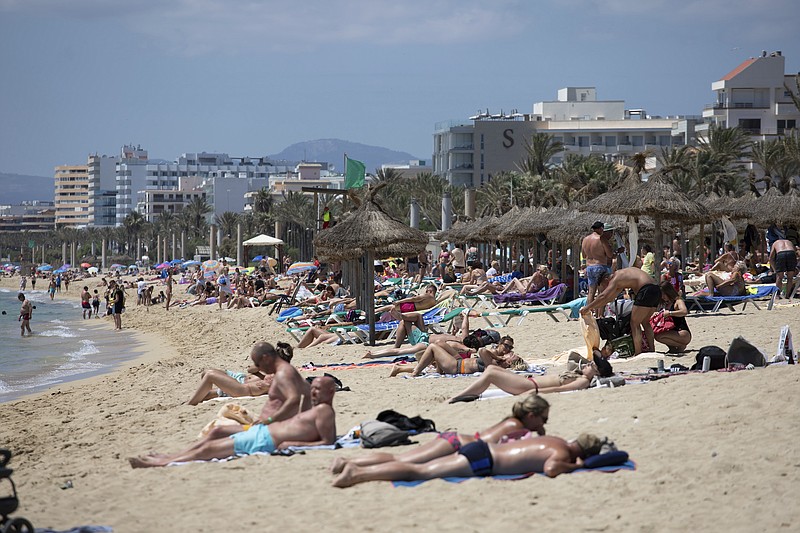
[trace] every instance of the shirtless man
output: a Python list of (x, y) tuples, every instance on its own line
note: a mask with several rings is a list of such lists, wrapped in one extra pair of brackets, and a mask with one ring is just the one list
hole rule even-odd
[[(235, 373), (217, 369), (207, 369), (203, 371), (200, 384), (187, 403), (191, 405), (196, 405), (202, 402), (216, 397), (227, 396), (233, 397), (250, 396), (259, 396), (269, 393), (274, 378), (273, 374), (264, 371), (263, 366), (267, 343), (260, 343), (251, 350), (250, 355), (253, 365), (247, 369), (247, 373)], [(279, 342), (274, 349), (280, 358), (289, 364), (293, 356), (293, 348), (287, 343)], [(260, 350), (255, 348), (262, 344)]]
[(87, 311), (88, 313), (88, 318), (91, 318), (92, 314), (91, 297), (88, 286), (84, 286), (81, 295), (81, 305), (82, 309), (83, 319), (87, 319)]
[[(600, 275), (603, 271), (609, 276), (613, 273), (612, 266), (614, 255), (610, 243), (613, 227), (596, 220), (591, 227), (593, 232), (583, 238), (581, 249), (587, 265), (586, 274), (588, 282), (587, 305), (591, 304), (597, 295), (604, 289), (599, 282)], [(595, 311), (595, 316), (599, 317), (599, 311)]]
[(728, 244), (725, 246), (726, 252), (719, 257), (710, 270), (713, 271), (722, 271), (733, 272), (735, 268), (736, 263), (741, 260), (739, 255), (733, 244)]
[(368, 481), (425, 480), (452, 476), (467, 477), (509, 474), (543, 473), (549, 477), (555, 477), (563, 473), (571, 472), (583, 466), (583, 459), (599, 453), (602, 446), (601, 438), (590, 434), (582, 434), (575, 440), (569, 442), (558, 437), (544, 436), (499, 443), (488, 443), (480, 439), (461, 447), (457, 452), (422, 463), (414, 463), (395, 461), (367, 466), (358, 466), (352, 462), (345, 465), (343, 470), (333, 481), (334, 486), (342, 488)]
[(778, 288), (778, 297), (781, 297), (781, 292), (784, 275), (786, 275), (787, 281), (786, 297), (792, 296), (794, 277), (797, 272), (797, 257), (794, 244), (791, 240), (785, 239), (779, 239), (772, 244), (769, 259), (770, 265), (776, 275), (776, 285)]
[(22, 293), (18, 293), (18, 300), (22, 303), (18, 320), (21, 322), (21, 336), (24, 336), (27, 329), (29, 336), (32, 335), (32, 331), (30, 327), (30, 321), (32, 314), (33, 307), (30, 301), (26, 299), (25, 295)]
[(139, 468), (165, 466), (170, 463), (229, 457), (233, 455), (246, 455), (258, 452), (269, 453), (292, 446), (311, 446), (332, 444), (336, 438), (335, 415), (332, 403), (335, 392), (335, 382), (329, 377), (318, 377), (313, 382), (309, 390), (312, 407), (279, 421), (268, 421), (260, 420), (251, 425), (234, 424), (214, 427), (206, 436), (184, 451), (167, 455), (157, 454), (128, 458), (132, 468)]
[[(421, 330), (425, 331), (426, 327), (422, 318), (423, 312), (433, 307), (438, 303), (436, 296), (437, 288), (433, 285), (429, 285), (422, 295), (414, 296), (398, 300), (393, 304), (390, 313), (393, 318), (406, 322), (407, 331), (410, 331), (411, 325), (415, 325)], [(399, 347), (402, 341), (395, 343), (395, 347)]]
[[(633, 309), (631, 315), (631, 334), (634, 345), (634, 356), (642, 353), (642, 329), (643, 329), (650, 349), (654, 349), (654, 334), (649, 322), (650, 317), (654, 314), (661, 301), (661, 289), (647, 273), (637, 267), (629, 267), (617, 271), (609, 278), (607, 288), (596, 297), (593, 302), (580, 309), (581, 314), (585, 314), (597, 309), (601, 309), (615, 298), (623, 289), (630, 289), (635, 293)], [(605, 273), (600, 276), (599, 283), (604, 282)]]

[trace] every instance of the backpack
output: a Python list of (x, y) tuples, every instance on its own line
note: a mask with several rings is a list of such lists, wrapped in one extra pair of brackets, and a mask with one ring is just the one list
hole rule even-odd
[(710, 370), (717, 370), (726, 368), (726, 352), (721, 348), (716, 346), (710, 345), (701, 348), (696, 357), (696, 362), (691, 368), (691, 370), (701, 370), (703, 366), (703, 361), (706, 356), (710, 356)]
[(401, 414), (393, 410), (384, 410), (377, 415), (377, 420), (391, 424), (399, 429), (407, 431), (413, 434), (425, 432), (431, 432), (436, 431), (435, 423), (429, 419), (424, 419), (419, 416), (411, 417)]
[(376, 448), (388, 446), (394, 446), (406, 444), (410, 444), (407, 431), (402, 430), (391, 424), (375, 420), (371, 420), (362, 423), (360, 436), (362, 448)]

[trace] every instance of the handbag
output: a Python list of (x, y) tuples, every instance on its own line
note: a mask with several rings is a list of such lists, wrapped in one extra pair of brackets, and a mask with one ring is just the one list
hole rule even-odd
[(664, 311), (662, 310), (650, 317), (650, 324), (654, 334), (657, 335), (661, 333), (675, 329), (675, 322), (671, 316), (664, 317)]

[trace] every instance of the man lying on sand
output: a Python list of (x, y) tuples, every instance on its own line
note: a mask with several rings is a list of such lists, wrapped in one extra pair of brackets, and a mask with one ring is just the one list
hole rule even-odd
[(335, 414), (332, 404), (336, 386), (334, 381), (329, 377), (318, 377), (313, 381), (310, 389), (312, 408), (301, 412), (290, 418), (280, 421), (258, 422), (250, 426), (237, 424), (214, 427), (206, 436), (185, 450), (174, 454), (155, 454), (129, 458), (132, 468), (141, 468), (165, 466), (170, 463), (229, 457), (233, 455), (246, 455), (258, 452), (268, 453), (291, 446), (331, 445), (336, 439)]
[(459, 434), (453, 431), (442, 432), (433, 440), (404, 453), (396, 455), (385, 452), (377, 452), (350, 459), (343, 457), (335, 458), (330, 470), (335, 474), (340, 474), (348, 463), (358, 466), (365, 466), (396, 461), (411, 463), (426, 463), (434, 459), (458, 452), (462, 447), (480, 439), (488, 443), (498, 443), (516, 439), (545, 435), (545, 428), (549, 415), (549, 403), (543, 398), (535, 394), (531, 394), (516, 402), (512, 409), (512, 415), (498, 423), (478, 433)]
[[(248, 368), (246, 373), (238, 373), (216, 369), (204, 369), (199, 386), (187, 403), (191, 405), (196, 405), (202, 402), (213, 398), (225, 396), (235, 397), (250, 396), (259, 396), (268, 393), (273, 379), (273, 374), (265, 372), (262, 367), (265, 360), (265, 351), (269, 345), (268, 343), (260, 343), (250, 351), (253, 365)], [(293, 356), (293, 348), (287, 343), (279, 342), (274, 349), (280, 358), (289, 364)]]
[(552, 477), (575, 470), (583, 466), (583, 459), (601, 452), (602, 439), (590, 434), (582, 434), (574, 441), (567, 441), (557, 437), (545, 436), (496, 444), (490, 444), (480, 439), (460, 448), (457, 452), (420, 464), (396, 461), (362, 467), (351, 463), (345, 465), (342, 471), (332, 482), (335, 487), (346, 487), (368, 481), (425, 480), (446, 477), (479, 477), (495, 475), (510, 475), (537, 472)]

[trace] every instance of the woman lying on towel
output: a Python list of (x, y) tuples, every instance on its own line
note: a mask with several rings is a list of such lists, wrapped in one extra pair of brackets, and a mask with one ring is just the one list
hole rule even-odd
[(697, 292), (692, 296), (743, 296), (747, 294), (743, 274), (748, 270), (745, 261), (738, 261), (734, 269), (729, 276), (725, 272), (715, 271), (709, 271), (705, 276), (705, 281), (708, 289)]
[(417, 377), (432, 363), (440, 374), (472, 374), (478, 372), (484, 372), (489, 366), (498, 366), (508, 368), (516, 364), (522, 365), (525, 363), (513, 352), (514, 342), (510, 336), (501, 338), (497, 348), (481, 348), (476, 351), (474, 348), (468, 348), (462, 344), (453, 342), (435, 343), (429, 345), (423, 353), (416, 366), (412, 368), (408, 365), (394, 365), (389, 377), (408, 372)]
[[(260, 396), (268, 393), (274, 374), (264, 374), (258, 370), (258, 363), (252, 354), (253, 366), (249, 367), (246, 373), (239, 373), (217, 369), (207, 369), (203, 371), (200, 385), (186, 404), (196, 405), (204, 401), (218, 397), (225, 397)], [(279, 356), (287, 362), (290, 362), (293, 356), (293, 348), (287, 343), (279, 342), (275, 349)]]
[(338, 475), (347, 464), (365, 466), (393, 461), (412, 463), (424, 463), (440, 457), (456, 453), (464, 446), (480, 439), (488, 443), (497, 443), (535, 436), (545, 436), (545, 428), (549, 415), (549, 403), (543, 398), (535, 394), (531, 394), (513, 404), (511, 415), (500, 422), (482, 431), (472, 434), (461, 434), (449, 431), (440, 433), (435, 439), (407, 452), (396, 455), (384, 452), (378, 452), (355, 458), (337, 457), (331, 465), (331, 472)]
[(492, 385), (508, 393), (515, 395), (531, 391), (539, 394), (586, 389), (590, 386), (592, 380), (595, 376), (604, 377), (609, 377), (613, 375), (611, 364), (605, 359), (597, 356), (594, 361), (581, 363), (573, 370), (566, 370), (557, 375), (550, 375), (531, 377), (510, 372), (498, 366), (487, 366), (483, 374), (461, 393), (450, 399), (449, 404), (461, 401), (474, 401)]

